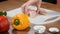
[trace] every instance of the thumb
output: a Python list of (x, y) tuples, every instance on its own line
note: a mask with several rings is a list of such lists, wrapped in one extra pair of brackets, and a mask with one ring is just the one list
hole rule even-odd
[(28, 15), (29, 13), (28, 8), (28, 4), (27, 7), (26, 5), (24, 9), (25, 13), (26, 14)]

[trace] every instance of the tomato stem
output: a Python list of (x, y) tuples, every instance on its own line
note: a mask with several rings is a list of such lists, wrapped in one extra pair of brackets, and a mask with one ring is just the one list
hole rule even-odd
[(6, 16), (7, 14), (6, 10), (5, 12), (2, 13)]
[(7, 13), (6, 11), (4, 12), (0, 12), (0, 16), (1, 16), (5, 15), (6, 17)]
[(3, 15), (3, 12), (0, 12), (0, 16)]

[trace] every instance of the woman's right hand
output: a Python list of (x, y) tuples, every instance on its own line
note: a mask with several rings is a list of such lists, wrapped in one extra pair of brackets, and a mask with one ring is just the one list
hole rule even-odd
[[(24, 4), (21, 6), (23, 10), (23, 13), (27, 14), (25, 15), (30, 15), (28, 8), (28, 6), (33, 5), (34, 4), (37, 8), (37, 10), (35, 12), (38, 14), (39, 13), (43, 15), (48, 14), (45, 12), (40, 10), (40, 8), (42, 0), (30, 0), (28, 1)], [(33, 12), (33, 14), (34, 14), (34, 13)]]

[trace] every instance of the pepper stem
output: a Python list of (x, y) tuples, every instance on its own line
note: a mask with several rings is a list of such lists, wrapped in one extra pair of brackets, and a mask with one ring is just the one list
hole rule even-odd
[(16, 26), (19, 25), (19, 19), (15, 19), (14, 22), (14, 23)]

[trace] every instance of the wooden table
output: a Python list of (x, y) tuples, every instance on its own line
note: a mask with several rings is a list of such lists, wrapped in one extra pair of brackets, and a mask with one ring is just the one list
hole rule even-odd
[[(4, 1), (6, 2), (1, 2), (0, 5), (0, 11), (5, 11), (17, 8), (21, 6), (25, 1), (24, 2), (18, 1)], [(37, 34), (34, 32), (35, 31), (31, 29), (31, 27), (27, 28), (27, 29), (23, 31), (18, 31), (13, 29), (13, 31), (11, 28), (9, 32), (0, 33), (1, 34)], [(48, 9), (54, 10), (58, 12), (60, 12), (60, 10), (59, 6), (52, 4), (44, 2), (42, 2), (42, 6), (41, 7)], [(49, 28), (52, 27), (56, 27), (60, 29), (60, 20), (54, 23), (48, 24), (43, 25), (46, 26), (47, 29), (45, 30), (48, 31)], [(45, 33), (48, 34), (53, 34), (49, 32), (48, 32)], [(60, 32), (58, 33), (59, 34), (60, 34)], [(35, 24), (34, 23), (34, 25), (35, 25)], [(10, 26), (11, 26), (11, 25), (10, 24)]]
[(42, 7), (47, 9), (54, 10), (58, 12), (60, 12), (60, 6), (53, 4), (45, 2), (42, 2)]

